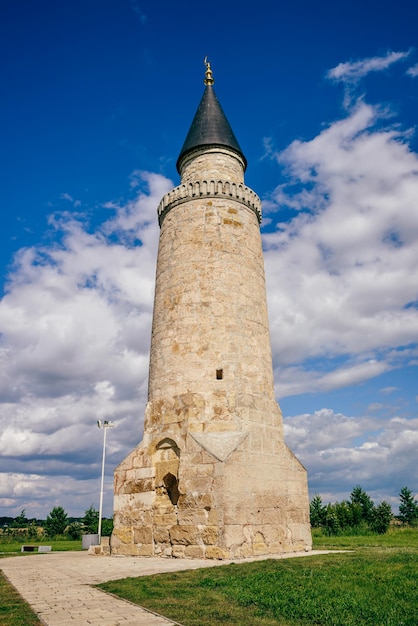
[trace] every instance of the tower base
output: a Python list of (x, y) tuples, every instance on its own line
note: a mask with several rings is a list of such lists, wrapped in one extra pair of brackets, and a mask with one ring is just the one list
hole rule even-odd
[(147, 442), (147, 436), (115, 470), (114, 529), (111, 541), (111, 553), (119, 555), (190, 558), (229, 559), (298, 551), (308, 551), (312, 548), (306, 470), (282, 441), (263, 440), (263, 451), (260, 451), (260, 435), (255, 432), (229, 432), (187, 433), (181, 444), (168, 436)]

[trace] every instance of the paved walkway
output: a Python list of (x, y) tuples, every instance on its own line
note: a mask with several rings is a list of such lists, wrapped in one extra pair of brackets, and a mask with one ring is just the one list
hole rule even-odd
[[(118, 599), (90, 586), (98, 583), (128, 577), (144, 576), (159, 573), (218, 566), (238, 561), (220, 561), (189, 559), (167, 559), (155, 558), (94, 556), (83, 552), (62, 552), (13, 557), (0, 559), (0, 568), (22, 596), (31, 606), (45, 626), (168, 626), (176, 623), (123, 600)], [(308, 552), (244, 559), (237, 562), (241, 562), (271, 558), (286, 558), (326, 553), (330, 551), (314, 551)]]

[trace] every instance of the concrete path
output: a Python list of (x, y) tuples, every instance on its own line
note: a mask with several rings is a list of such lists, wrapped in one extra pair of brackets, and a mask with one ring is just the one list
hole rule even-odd
[(308, 552), (244, 559), (237, 561), (220, 561), (189, 559), (165, 559), (155, 558), (94, 556), (83, 552), (68, 552), (40, 554), (0, 559), (0, 568), (8, 579), (30, 605), (46, 626), (165, 626), (176, 623), (123, 600), (118, 599), (92, 587), (96, 583), (128, 577), (144, 576), (159, 573), (218, 566), (233, 562), (241, 562), (271, 558), (286, 558), (326, 553), (330, 551), (313, 551)]

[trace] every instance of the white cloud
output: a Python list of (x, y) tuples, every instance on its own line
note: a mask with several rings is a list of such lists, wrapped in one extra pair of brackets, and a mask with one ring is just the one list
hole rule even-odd
[(385, 395), (388, 395), (393, 393), (394, 392), (399, 390), (399, 388), (397, 387), (392, 386), (390, 387), (386, 387), (381, 389), (380, 392), (381, 393)]
[(77, 200), (73, 200), (75, 199), (69, 194), (67, 193), (63, 193), (60, 195), (60, 199), (63, 199), (68, 201), (72, 203), (74, 207), (80, 207), (81, 205), (81, 201)]
[(411, 52), (389, 52), (384, 56), (379, 56), (362, 59), (358, 61), (341, 63), (327, 72), (328, 78), (338, 81), (349, 82), (356, 82), (371, 72), (382, 71), (386, 69), (395, 63), (408, 57)]
[[(408, 146), (408, 137), (396, 127), (387, 127), (387, 118), (381, 119), (378, 109), (360, 101), (345, 118), (332, 124), (310, 141), (295, 141), (275, 158), (286, 167), (291, 180), (290, 185), (282, 185), (270, 196), (270, 202), (277, 201), (277, 208), (291, 207), (296, 213), (294, 218), (263, 234), (274, 363), (282, 365), (277, 379), (279, 395), (321, 389), (331, 389), (360, 382), (416, 359), (416, 342), (418, 334), (418, 310), (412, 304), (418, 300), (418, 287), (415, 276), (418, 263), (418, 213), (415, 206), (418, 193), (418, 157)], [(320, 359), (321, 363), (310, 366), (308, 359)]]
[(348, 417), (342, 414), (335, 413), (330, 409), (323, 409), (312, 414), (299, 415), (285, 419), (285, 433), (286, 441), (308, 470), (311, 497), (318, 492), (325, 501), (347, 498), (353, 487), (359, 484), (378, 501), (385, 499), (391, 501), (395, 509), (400, 489), (406, 485), (413, 487), (413, 478), (416, 472), (416, 451), (418, 443), (418, 419), (407, 419), (396, 417), (385, 420), (367, 417)]
[[(331, 371), (324, 373), (321, 368), (318, 362), (315, 367), (304, 366), (275, 367), (276, 392), (279, 397), (283, 398), (288, 396), (297, 395), (309, 392), (324, 392), (355, 385), (363, 382), (369, 379), (391, 370), (394, 366), (387, 362), (374, 359), (368, 359), (352, 364), (348, 363), (341, 367), (335, 366)], [(326, 358), (323, 359), (322, 367), (327, 363)]]
[(414, 77), (418, 76), (418, 63), (413, 66), (410, 67), (406, 72), (406, 74), (412, 77)]
[[(60, 475), (57, 479), (46, 474), (42, 475), (31, 473), (12, 472), (0, 473), (0, 506), (4, 514), (15, 516), (24, 508), (29, 519), (35, 517), (45, 518), (47, 513), (55, 506), (63, 506), (69, 515), (80, 516), (91, 504), (95, 505), (98, 498), (99, 483), (96, 479), (79, 480), (68, 473), (63, 481)], [(106, 499), (111, 498), (113, 487), (111, 480), (106, 477), (104, 491)], [(45, 514), (45, 502), (48, 506)]]
[[(31, 506), (30, 516), (46, 516), (45, 508), (58, 493), (52, 488), (47, 499), (51, 475), (61, 476), (59, 483), (67, 485), (61, 493), (61, 505), (67, 493), (80, 493), (71, 502), (71, 514), (80, 514), (82, 501), (88, 507), (96, 495), (97, 485), (92, 476), (98, 476), (101, 456), (101, 441), (96, 424), (97, 419), (113, 418), (119, 427), (109, 436), (107, 456), (111, 484), (111, 471), (141, 438), (146, 389), (156, 254), (159, 233), (156, 210), (161, 197), (173, 184), (160, 175), (136, 172), (139, 190), (135, 199), (123, 205), (113, 205), (114, 215), (93, 233), (87, 231), (82, 222), (63, 214), (52, 216), (51, 225), (59, 242), (47, 247), (22, 249), (18, 254), (3, 298), (0, 303), (0, 399), (3, 405), (0, 420), (0, 475), (3, 486), (0, 496), (13, 503), (14, 511)], [(27, 494), (36, 484), (37, 497), (27, 502)], [(112, 501), (110, 485), (107, 505)]]

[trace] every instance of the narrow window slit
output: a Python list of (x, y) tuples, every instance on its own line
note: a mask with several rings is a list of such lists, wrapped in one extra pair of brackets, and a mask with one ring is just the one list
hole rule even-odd
[(216, 372), (216, 379), (218, 380), (222, 380), (223, 378), (223, 369), (217, 369)]
[(177, 505), (180, 494), (178, 486), (178, 480), (173, 474), (169, 473), (163, 478), (164, 485), (171, 502), (173, 505)]

